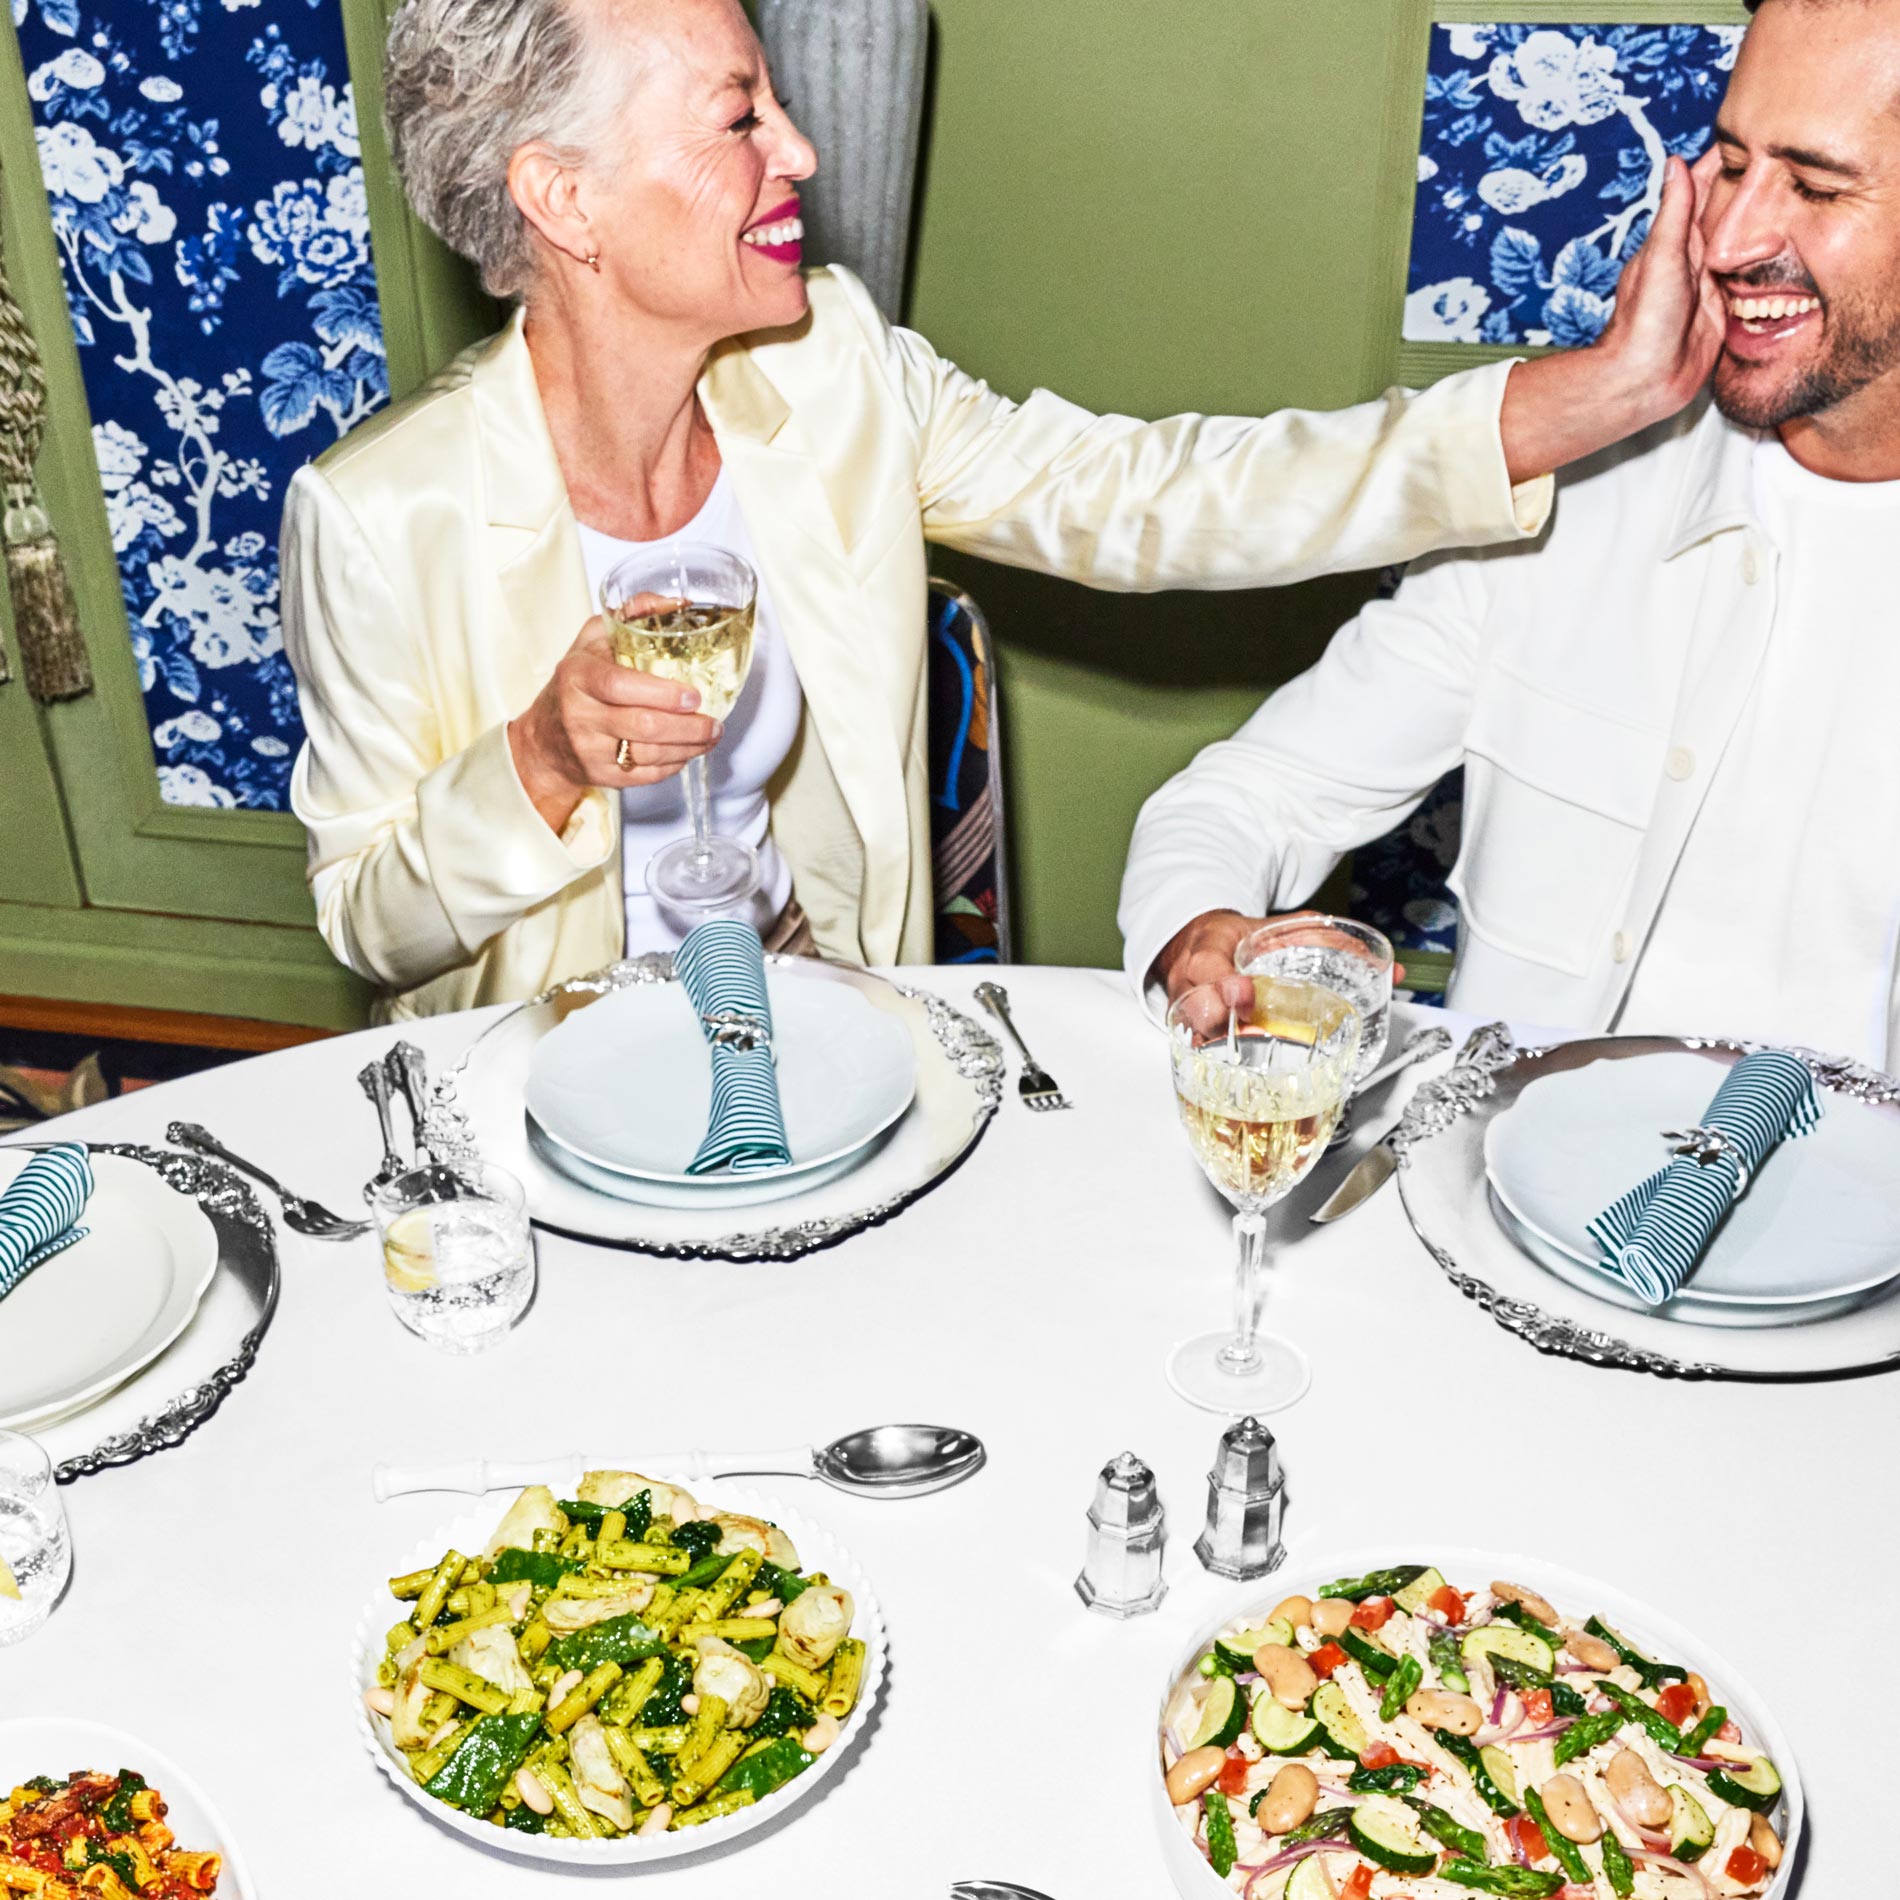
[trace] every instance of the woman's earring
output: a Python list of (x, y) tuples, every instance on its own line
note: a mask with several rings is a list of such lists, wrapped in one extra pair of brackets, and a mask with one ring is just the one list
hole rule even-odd
[(600, 269), (600, 253), (598, 249), (590, 249), (584, 256), (583, 261), (587, 267), (598, 273)]

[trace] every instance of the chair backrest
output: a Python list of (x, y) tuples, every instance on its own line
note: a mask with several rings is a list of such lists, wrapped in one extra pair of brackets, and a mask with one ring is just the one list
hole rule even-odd
[(1448, 774), (1398, 827), (1354, 852), (1352, 862), (1351, 914), (1381, 930), (1392, 942), (1408, 973), (1405, 989), (1421, 1000), (1441, 1001), (1457, 951), (1458, 901), (1445, 880), (1459, 850), (1464, 772), (1461, 767)]
[(928, 740), (935, 921), (935, 960), (943, 964), (1011, 960), (999, 703), (992, 644), (986, 617), (969, 597), (944, 580), (930, 580), (928, 608)]

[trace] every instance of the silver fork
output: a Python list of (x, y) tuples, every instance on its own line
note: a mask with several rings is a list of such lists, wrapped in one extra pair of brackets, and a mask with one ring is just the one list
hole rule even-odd
[(168, 1142), (221, 1160), (266, 1186), (282, 1203), (286, 1224), (299, 1233), (321, 1239), (347, 1240), (369, 1232), (370, 1222), (345, 1220), (319, 1203), (292, 1194), (266, 1171), (229, 1150), (200, 1125), (174, 1121), (167, 1129)]
[(985, 982), (976, 986), (974, 997), (1000, 1021), (1022, 1056), (1024, 1065), (1018, 1084), (1020, 1098), (1028, 1109), (1039, 1111), (1065, 1109), (1071, 1106), (1051, 1076), (1038, 1064), (1016, 1029), (1009, 1015), (1007, 992), (997, 984)]
[(371, 1199), (376, 1191), (410, 1170), (411, 1165), (396, 1151), (390, 1077), (381, 1061), (372, 1061), (358, 1073), (359, 1084), (376, 1107), (383, 1143), (383, 1155), (377, 1172), (364, 1186), (365, 1199)]

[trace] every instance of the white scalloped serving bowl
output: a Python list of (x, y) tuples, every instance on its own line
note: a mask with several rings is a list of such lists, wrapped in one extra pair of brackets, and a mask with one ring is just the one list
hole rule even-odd
[(409, 1774), (404, 1758), (391, 1741), (387, 1719), (370, 1715), (362, 1693), (374, 1684), (394, 1614), (386, 1579), (437, 1563), (445, 1549), (482, 1550), (507, 1506), (499, 1501), (464, 1514), (415, 1547), (404, 1560), (383, 1570), (359, 1620), (351, 1657), (351, 1687), (359, 1734), (375, 1763), (397, 1788), (435, 1821), (479, 1845), (524, 1858), (583, 1866), (641, 1865), (703, 1852), (728, 1843), (783, 1814), (827, 1777), (856, 1746), (880, 1691), (886, 1663), (886, 1637), (881, 1608), (855, 1559), (836, 1539), (809, 1519), (747, 1489), (660, 1474), (648, 1474), (692, 1493), (702, 1503), (776, 1523), (794, 1540), (804, 1571), (821, 1570), (853, 1595), (856, 1613), (851, 1632), (867, 1645), (860, 1695), (836, 1742), (803, 1773), (768, 1797), (730, 1816), (655, 1836), (585, 1842), (519, 1833), (494, 1826), (430, 1796)]
[(1562, 1566), (1519, 1555), (1436, 1547), (1405, 1539), (1413, 1548), (1394, 1543), (1300, 1562), (1262, 1581), (1256, 1592), (1243, 1596), (1170, 1667), (1150, 1727), (1153, 1757), (1151, 1805), (1169, 1875), (1182, 1900), (1234, 1900), (1234, 1891), (1217, 1875), (1175, 1817), (1163, 1783), (1159, 1743), (1166, 1712), (1178, 1684), (1192, 1670), (1220, 1630), (1240, 1618), (1260, 1617), (1291, 1593), (1313, 1594), (1329, 1580), (1366, 1574), (1402, 1561), (1430, 1561), (1460, 1588), (1504, 1576), (1545, 1593), (1563, 1614), (1601, 1613), (1640, 1646), (1701, 1673), (1741, 1726), (1747, 1741), (1771, 1756), (1783, 1780), (1782, 1806), (1771, 1817), (1784, 1841), (1783, 1865), (1757, 1900), (1784, 1900), (1797, 1860), (1805, 1809), (1801, 1778), (1787, 1738), (1759, 1695), (1744, 1682), (1732, 1666), (1681, 1627), (1613, 1587)]
[(218, 1900), (257, 1900), (257, 1894), (231, 1832), (202, 1788), (181, 1766), (155, 1748), (122, 1731), (102, 1723), (59, 1717), (29, 1716), (0, 1720), (0, 1787), (9, 1790), (38, 1775), (60, 1778), (79, 1770), (112, 1773), (124, 1768), (135, 1771), (160, 1793), (167, 1806), (166, 1821), (181, 1848), (219, 1853), (223, 1866), (217, 1889)]

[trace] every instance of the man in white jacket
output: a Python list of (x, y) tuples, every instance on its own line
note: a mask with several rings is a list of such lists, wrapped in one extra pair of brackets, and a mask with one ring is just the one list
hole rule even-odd
[(1727, 301), (1728, 327), (1709, 403), (1580, 467), (1561, 483), (1554, 525), (1543, 543), (1427, 560), (1341, 632), (1323, 659), (1147, 801), (1136, 829), (1119, 908), (1129, 975), (1154, 1008), (1196, 982), (1231, 975), (1234, 946), (1262, 913), (1299, 905), (1346, 852), (1397, 824), (1451, 766), (1466, 765), (1454, 1006), (1577, 1029), (1743, 1036), (1808, 1044), (1886, 1065), (1900, 1050), (1895, 974), (1900, 908), (1900, 0), (1760, 0), (1717, 123), (1719, 163), (1703, 212), (1706, 270)]

